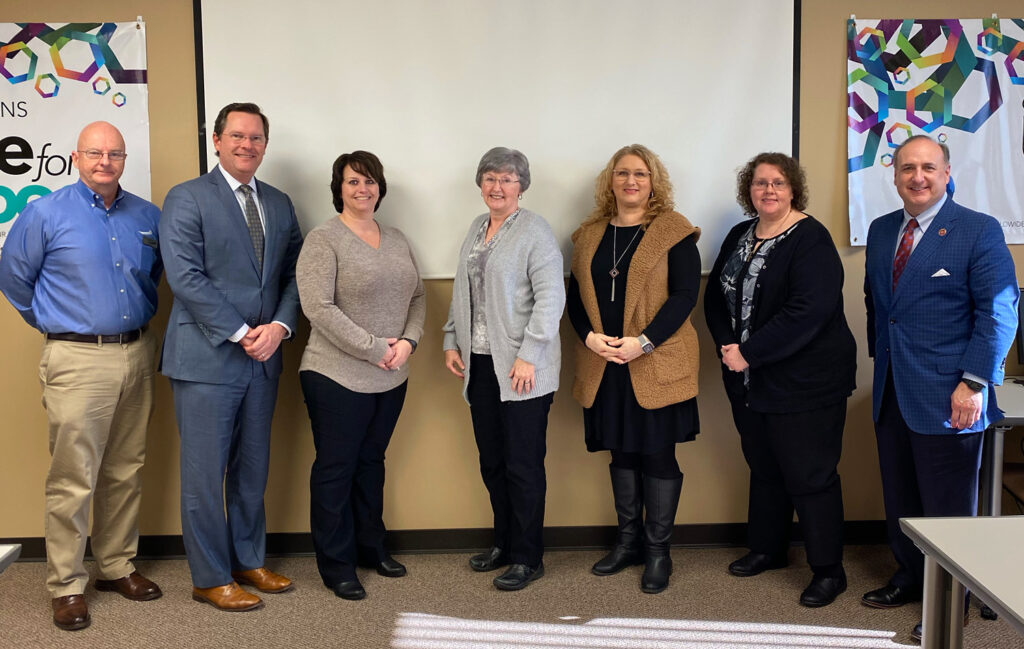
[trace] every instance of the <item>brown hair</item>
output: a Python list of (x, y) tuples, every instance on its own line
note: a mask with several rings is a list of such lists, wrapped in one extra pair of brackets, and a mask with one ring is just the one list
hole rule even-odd
[(807, 205), (808, 196), (805, 173), (797, 160), (785, 154), (777, 152), (765, 152), (757, 155), (749, 161), (739, 172), (737, 179), (737, 201), (743, 209), (744, 214), (754, 217), (757, 213), (750, 195), (755, 169), (762, 164), (767, 164), (777, 167), (790, 185), (792, 192), (792, 207), (799, 211), (803, 211)]
[(372, 179), (377, 183), (379, 190), (378, 198), (374, 208), (375, 213), (387, 192), (387, 185), (382, 164), (376, 155), (366, 151), (358, 150), (351, 153), (346, 153), (339, 156), (332, 165), (332, 178), (330, 184), (334, 208), (340, 213), (344, 211), (344, 205), (340, 195), (340, 191), (343, 181), (343, 172), (346, 166), (350, 167), (356, 172)]

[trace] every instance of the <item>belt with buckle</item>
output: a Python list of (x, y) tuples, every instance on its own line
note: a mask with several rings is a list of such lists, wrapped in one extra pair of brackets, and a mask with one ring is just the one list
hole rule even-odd
[(46, 333), (46, 339), (51, 340), (98, 344), (126, 344), (136, 341), (142, 336), (143, 329), (138, 329), (118, 334), (110, 334), (106, 335), (100, 334), (58, 333)]

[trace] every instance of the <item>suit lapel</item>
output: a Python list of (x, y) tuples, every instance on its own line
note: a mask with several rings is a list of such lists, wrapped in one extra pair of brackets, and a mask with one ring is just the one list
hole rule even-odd
[(257, 184), (264, 218), (265, 239), (263, 269), (270, 268), (281, 248), (279, 238), (280, 228), (276, 227), (279, 214), (274, 202), (271, 198), (271, 193), (267, 188), (265, 184), (257, 180)]
[(249, 257), (253, 269), (259, 275), (260, 271), (244, 215), (237, 199), (219, 168), (216, 168), (208, 174), (215, 187), (215, 193), (223, 206), (226, 222), (225, 227), (230, 234), (230, 238), (240, 241), (242, 248)]

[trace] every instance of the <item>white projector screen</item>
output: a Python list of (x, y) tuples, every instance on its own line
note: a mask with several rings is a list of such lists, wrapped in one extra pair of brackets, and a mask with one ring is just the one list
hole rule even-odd
[(340, 2), (259, 0), (202, 0), (202, 106), (206, 122), (209, 167), (216, 162), (209, 138), (218, 109), (234, 100), (258, 103), (271, 121), (269, 147), (258, 177), (291, 195), (304, 233), (334, 215), (329, 187), (331, 164), (339, 154), (359, 149), (375, 152), (384, 164), (389, 189), (376, 218), (401, 229), (411, 241), (424, 278), (453, 277), (459, 247), (472, 218), (486, 211), (474, 178), (480, 156), (494, 145), (520, 149), (530, 160), (532, 184), (520, 204), (546, 217), (562, 244), (568, 269), (571, 233), (592, 208), (594, 179), (617, 148), (630, 143), (643, 143), (661, 156), (674, 183), (677, 209), (703, 230), (699, 245), (704, 269), (710, 268), (727, 229), (743, 217), (735, 201), (735, 172), (749, 157), (766, 150), (793, 152), (794, 0), (723, 0), (713, 3), (679, 0), (627, 3), (609, 0), (524, 0), (500, 3), (484, 0)]

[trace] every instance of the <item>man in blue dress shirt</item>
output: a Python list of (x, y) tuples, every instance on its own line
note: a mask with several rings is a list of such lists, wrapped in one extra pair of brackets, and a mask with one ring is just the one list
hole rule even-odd
[(132, 562), (138, 546), (138, 519), (147, 427), (152, 407), (156, 343), (145, 327), (157, 309), (157, 286), (162, 270), (158, 247), (158, 207), (120, 188), (119, 180), (124, 170), (126, 151), (122, 134), (108, 122), (95, 122), (83, 128), (71, 157), (81, 180), (27, 204), (9, 232), (0, 259), (0, 289), (27, 322), (45, 335), (39, 373), (49, 424), (50, 469), (46, 479), (45, 530), (48, 588), (51, 592), (54, 624), (65, 630), (85, 629), (91, 622), (83, 593), (89, 577), (83, 563), (91, 502), (93, 506), (92, 549), (98, 571), (97, 590), (116, 592), (132, 600), (150, 600), (162, 596), (158, 586), (135, 571)]

